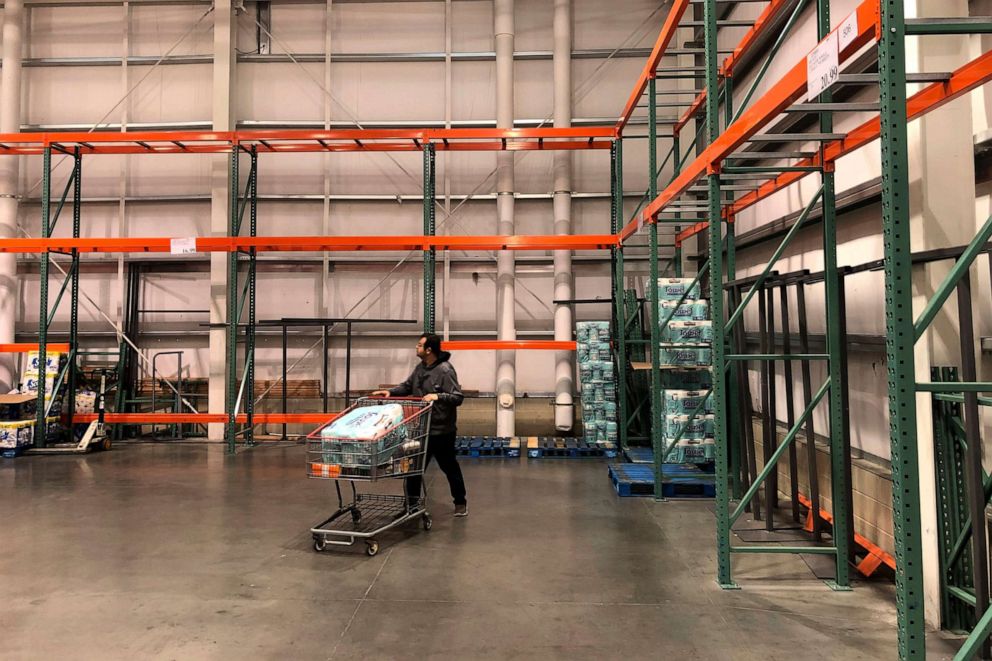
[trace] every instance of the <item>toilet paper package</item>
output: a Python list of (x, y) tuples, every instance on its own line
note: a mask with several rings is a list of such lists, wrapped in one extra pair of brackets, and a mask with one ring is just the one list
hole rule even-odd
[(712, 361), (712, 353), (710, 348), (669, 346), (663, 346), (659, 348), (659, 358), (661, 365), (665, 366), (688, 367), (702, 367), (709, 366)]
[(662, 342), (681, 344), (709, 344), (713, 341), (712, 321), (672, 321), (662, 330)]
[(659, 300), (677, 301), (684, 297), (686, 299), (700, 299), (700, 286), (698, 280), (693, 285), (693, 278), (658, 278), (658, 284)]
[(679, 390), (667, 390), (663, 393), (664, 411), (666, 415), (687, 415), (692, 414), (702, 400), (703, 404), (700, 410), (701, 413), (712, 413), (712, 396), (703, 391)]

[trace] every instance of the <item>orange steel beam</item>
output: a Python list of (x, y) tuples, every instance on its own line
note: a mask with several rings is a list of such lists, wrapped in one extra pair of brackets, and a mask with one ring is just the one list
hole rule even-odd
[(542, 341), (538, 340), (506, 341), (478, 340), (480, 341), (446, 341), (442, 343), (442, 349), (451, 351), (466, 350), (555, 350), (574, 351), (576, 347), (576, 341)]
[[(743, 55), (769, 27), (776, 14), (788, 5), (793, 0), (771, 0), (756, 20), (753, 26), (749, 29), (731, 55), (726, 58), (720, 71), (721, 76), (732, 76), (734, 69)], [(678, 134), (699, 110), (705, 101), (706, 95), (705, 88), (697, 96), (693, 102), (683, 114), (673, 128), (674, 133)]]
[[(0, 344), (0, 353), (23, 353), (39, 350), (39, 344), (35, 343), (9, 343), (7, 344)], [(45, 349), (49, 352), (68, 353), (70, 350), (70, 346), (67, 342), (62, 344), (56, 343), (47, 343)]]
[(682, 17), (689, 5), (689, 0), (675, 0), (670, 10), (646, 64), (639, 77), (619, 119), (615, 129), (617, 137), (619, 137), (632, 115), (650, 80), (656, 77), (656, 72), (664, 53), (675, 34)]
[(79, 148), (82, 154), (228, 153), (234, 146), (255, 147), (261, 152), (278, 153), (341, 151), (420, 151), (424, 143), (434, 143), (437, 150), (469, 151), (567, 150), (608, 149), (615, 135), (615, 127), (609, 127), (506, 129), (352, 129), (328, 131), (290, 130), (223, 132), (158, 131), (85, 133), (77, 132), (0, 134), (0, 154), (39, 154), (47, 146), (69, 149)]
[[(992, 51), (985, 53), (954, 71), (948, 81), (931, 84), (909, 98), (907, 105), (907, 120), (911, 121), (969, 92), (992, 80)], [(844, 138), (827, 144), (823, 150), (823, 163), (830, 163), (876, 140), (880, 134), (880, 119), (876, 116), (849, 132)], [(756, 190), (738, 199), (729, 209), (728, 214), (732, 216), (800, 180), (810, 173), (804, 172), (786, 172), (763, 184)], [(706, 228), (708, 223), (700, 223), (680, 233), (675, 240), (678, 244)], [(822, 162), (818, 156), (797, 161), (798, 166), (817, 166)]]
[[(287, 252), (302, 251), (325, 252), (350, 251), (463, 250), (591, 250), (608, 249), (617, 246), (616, 236), (611, 234), (595, 235), (555, 235), (411, 236), (310, 236), (286, 237), (195, 237), (197, 252), (232, 252), (253, 249), (262, 252)], [(167, 253), (171, 251), (171, 238), (156, 237), (152, 238), (24, 238), (0, 239), (0, 253), (38, 253), (46, 251), (108, 253)]]
[[(865, 557), (855, 566), (862, 575), (870, 577), (883, 563), (895, 571), (896, 565), (895, 559), (889, 554), (862, 535), (855, 533), (854, 540), (866, 553)], [(798, 494), (798, 501), (809, 510), (804, 528), (808, 533), (813, 531), (812, 507), (810, 499), (802, 494)], [(820, 518), (832, 525), (833, 518), (830, 512), (821, 507), (820, 512)]]
[[(228, 422), (228, 415), (223, 413), (216, 414), (210, 413), (182, 413), (178, 414), (158, 413), (106, 413), (103, 420), (109, 424), (193, 424), (224, 423)], [(252, 417), (255, 424), (297, 423), (316, 424), (326, 423), (338, 413), (304, 413), (290, 414), (268, 413), (257, 413)], [(85, 424), (99, 419), (98, 414), (75, 414), (72, 419), (73, 424)], [(247, 414), (238, 414), (237, 423), (247, 423)]]
[[(621, 242), (633, 234), (645, 222), (653, 222), (657, 215), (701, 177), (709, 172), (717, 170), (724, 159), (734, 150), (755, 134), (800, 97), (807, 90), (807, 76), (806, 57), (785, 74), (783, 78), (747, 110), (712, 143), (640, 213), (639, 217), (624, 227), (620, 234)], [(858, 33), (846, 49), (839, 54), (839, 60), (842, 64), (858, 49), (877, 37), (879, 18), (879, 0), (864, 0), (857, 8)]]
[(673, 127), (673, 134), (678, 135), (685, 126), (699, 111), (705, 101), (707, 94), (704, 88), (696, 97), (692, 103), (686, 110)]

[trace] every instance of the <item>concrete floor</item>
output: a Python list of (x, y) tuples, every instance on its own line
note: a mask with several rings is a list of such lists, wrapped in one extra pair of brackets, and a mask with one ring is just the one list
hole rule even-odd
[[(378, 557), (367, 558), (362, 547), (316, 554), (307, 529), (331, 508), (332, 483), (304, 479), (300, 446), (265, 447), (227, 458), (220, 446), (134, 444), (82, 457), (24, 457), (0, 462), (0, 659), (146, 659), (594, 658), (777, 659), (895, 659), (895, 618), (891, 586), (860, 583), (851, 593), (834, 593), (814, 578), (801, 560), (785, 556), (746, 556), (734, 561), (742, 591), (722, 592), (714, 582), (714, 522), (710, 503), (620, 499), (611, 490), (603, 462), (575, 460), (464, 460), (471, 516), (453, 520), (444, 480), (432, 469), (434, 530), (386, 534)], [(931, 658), (949, 658), (950, 650), (934, 635)]]

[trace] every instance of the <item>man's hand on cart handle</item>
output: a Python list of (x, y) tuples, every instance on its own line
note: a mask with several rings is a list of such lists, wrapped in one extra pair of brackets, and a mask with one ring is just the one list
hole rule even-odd
[(387, 390), (377, 390), (372, 392), (372, 397), (386, 398), (390, 398), (390, 392)]
[(431, 393), (424, 396), (423, 399), (424, 402), (433, 402), (438, 400), (439, 398), (438, 394), (434, 393)]

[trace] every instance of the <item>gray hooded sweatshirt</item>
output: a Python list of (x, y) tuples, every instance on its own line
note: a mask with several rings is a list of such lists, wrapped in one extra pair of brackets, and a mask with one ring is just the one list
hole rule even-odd
[(455, 369), (448, 361), (450, 352), (441, 352), (437, 361), (429, 366), (420, 361), (411, 374), (404, 382), (389, 390), (390, 395), (398, 397), (411, 396), (422, 397), (433, 392), (438, 395), (438, 400), (433, 405), (431, 417), (430, 434), (435, 435), (452, 433), (456, 432), (457, 408), (464, 400)]

